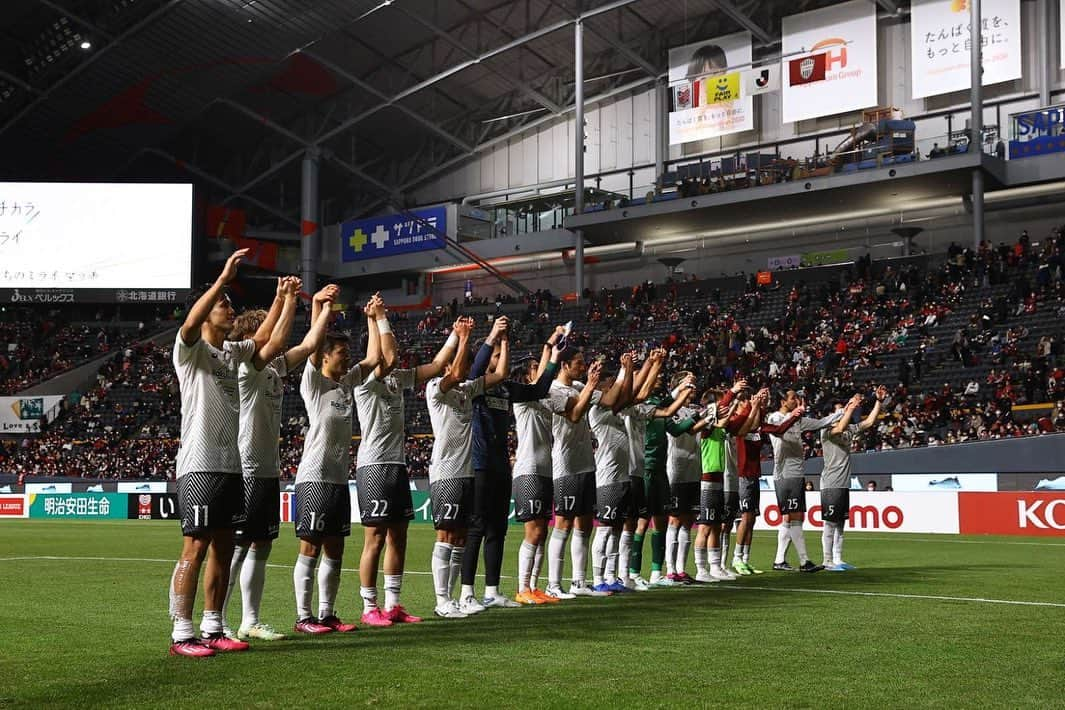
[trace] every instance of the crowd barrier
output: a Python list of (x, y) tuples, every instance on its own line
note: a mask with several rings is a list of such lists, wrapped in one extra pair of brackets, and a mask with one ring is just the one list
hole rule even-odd
[[(1065, 536), (1065, 491), (1035, 492), (878, 492), (852, 491), (848, 526), (850, 530), (895, 533), (976, 534)], [(176, 495), (169, 493), (80, 493), (37, 493), (0, 495), (0, 518), (165, 520), (178, 518)], [(780, 526), (782, 515), (772, 493), (763, 491), (761, 513), (755, 529), (772, 530)], [(414, 524), (430, 524), (432, 520), (429, 493), (413, 490)], [(820, 530), (822, 526), (819, 492), (809, 492), (807, 496), (807, 511), (804, 522), (805, 530)], [(279, 496), (280, 516), (283, 523), (295, 522), (295, 494), (283, 491)], [(360, 519), (355, 489), (351, 486), (353, 523)], [(510, 515), (512, 524), (516, 524), (512, 503)]]

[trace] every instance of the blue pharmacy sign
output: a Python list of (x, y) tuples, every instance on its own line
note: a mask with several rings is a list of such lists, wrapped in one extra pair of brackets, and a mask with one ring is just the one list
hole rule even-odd
[(1009, 152), (1011, 160), (1055, 153), (1065, 153), (1065, 106), (1058, 105), (1010, 115), (1010, 133)]
[(446, 244), (444, 237), (447, 233), (447, 209), (444, 205), (414, 210), (406, 213), (345, 222), (341, 224), (340, 233), (342, 262), (349, 262), (444, 248)]

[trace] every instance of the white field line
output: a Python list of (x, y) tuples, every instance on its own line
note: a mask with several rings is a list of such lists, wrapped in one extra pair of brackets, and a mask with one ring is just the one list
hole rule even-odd
[[(784, 593), (815, 594), (941, 601), (950, 601), (974, 603), (1058, 608), (1065, 608), (1065, 603), (951, 596), (872, 592), (847, 590), (794, 588), (754, 586), (743, 584), (734, 586), (730, 585), (718, 587), (723, 590), (757, 590)], [(0, 557), (0, 562), (11, 561), (83, 561), (132, 562), (173, 564), (175, 560), (158, 558), (103, 557), (77, 556), (22, 556), (20, 557)], [(403, 574), (429, 576), (431, 572), (406, 570)], [(291, 565), (269, 564), (270, 568), (291, 569)], [(342, 568), (343, 572), (358, 573), (358, 569)], [(504, 574), (503, 579), (513, 579)]]

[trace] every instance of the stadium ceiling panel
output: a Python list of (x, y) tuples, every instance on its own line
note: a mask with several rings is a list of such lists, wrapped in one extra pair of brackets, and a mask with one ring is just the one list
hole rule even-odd
[[(648, 87), (665, 69), (665, 52), (671, 46), (745, 28), (766, 48), (778, 42), (781, 15), (832, 4), (832, 0), (605, 0), (31, 0), (5, 0), (0, 24), (0, 144), (4, 157), (3, 179), (193, 178), (206, 186), (211, 199), (247, 208), (257, 224), (283, 226), (298, 219), (300, 162), (309, 145), (321, 147), (327, 171), (320, 187), (330, 221), (381, 208), (420, 184), (525, 131), (565, 116), (573, 107), (573, 23), (584, 18), (587, 98), (618, 96)], [(877, 0), (889, 13), (897, 5), (891, 0)]]

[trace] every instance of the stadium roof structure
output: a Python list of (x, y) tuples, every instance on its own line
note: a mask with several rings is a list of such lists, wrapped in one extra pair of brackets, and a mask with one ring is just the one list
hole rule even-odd
[[(574, 23), (581, 17), (584, 28), (586, 102), (643, 89), (664, 72), (667, 47), (746, 28), (760, 47), (771, 47), (779, 41), (781, 16), (833, 4), (833, 0), (174, 0), (5, 0), (0, 18), (0, 141), (3, 179), (182, 179), (205, 186), (211, 199), (247, 209), (255, 223), (286, 230), (299, 224), (301, 158), (314, 146), (323, 156), (320, 186), (325, 222), (345, 219), (402, 203), (411, 189), (523, 131), (562, 118), (574, 109)], [(875, 0), (884, 12), (899, 13), (895, 0)]]

